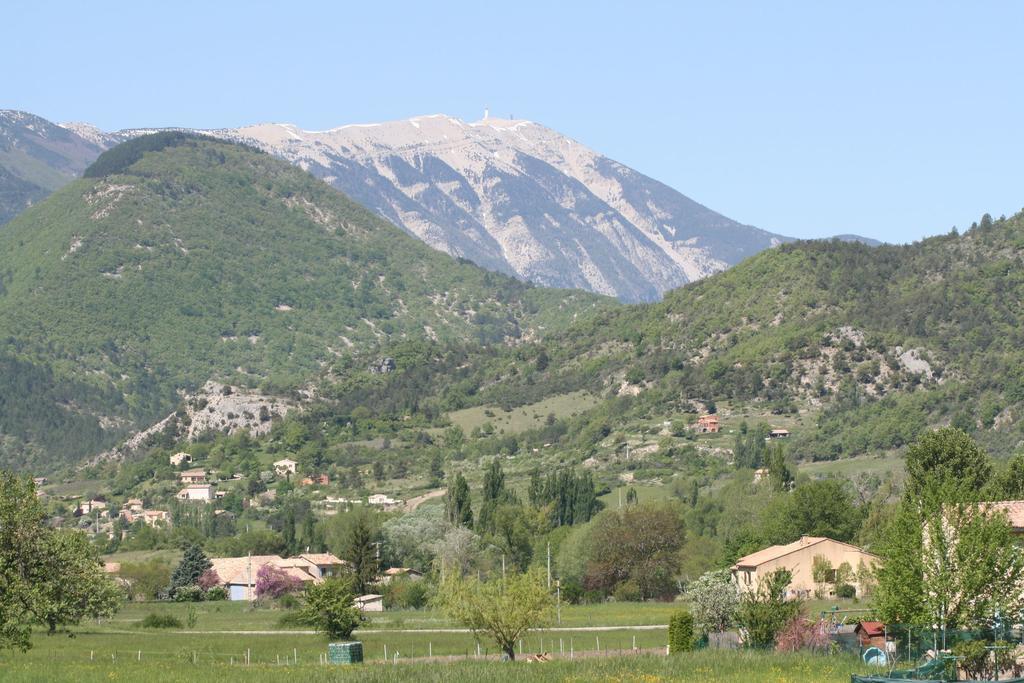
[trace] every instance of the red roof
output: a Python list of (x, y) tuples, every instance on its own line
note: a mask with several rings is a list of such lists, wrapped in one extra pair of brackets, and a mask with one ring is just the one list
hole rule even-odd
[(883, 622), (877, 621), (863, 621), (858, 624), (855, 630), (858, 632), (863, 632), (869, 637), (885, 636), (885, 626)]

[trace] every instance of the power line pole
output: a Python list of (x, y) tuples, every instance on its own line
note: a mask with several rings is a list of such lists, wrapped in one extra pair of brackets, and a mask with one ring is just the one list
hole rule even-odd
[(550, 540), (547, 543), (547, 587), (550, 591), (551, 583), (551, 563), (550, 544)]

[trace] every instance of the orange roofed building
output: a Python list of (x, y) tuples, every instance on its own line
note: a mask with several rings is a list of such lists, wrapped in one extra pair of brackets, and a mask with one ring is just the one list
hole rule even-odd
[(717, 415), (707, 415), (699, 417), (694, 429), (699, 433), (718, 433), (720, 430), (720, 423)]

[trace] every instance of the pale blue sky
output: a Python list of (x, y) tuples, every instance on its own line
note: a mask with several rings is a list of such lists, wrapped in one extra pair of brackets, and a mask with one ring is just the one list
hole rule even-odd
[(493, 115), (513, 115), (547, 124), (737, 220), (801, 238), (851, 232), (891, 241), (906, 241), (968, 225), (984, 212), (1010, 214), (1024, 206), (1024, 2), (761, 2), (739, 3), (498, 1), (366, 2), (65, 2), (5, 0), (0, 15), (0, 108), (24, 109), (57, 121), (84, 120), (108, 129), (137, 126), (219, 127), (282, 120), (312, 129), (442, 112), (473, 120), (489, 105)]

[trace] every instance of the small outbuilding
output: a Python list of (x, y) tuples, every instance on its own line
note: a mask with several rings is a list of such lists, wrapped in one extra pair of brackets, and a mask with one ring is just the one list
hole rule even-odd
[(885, 651), (886, 632), (884, 623), (877, 621), (863, 621), (858, 623), (855, 629), (855, 633), (862, 648), (871, 647), (877, 647)]

